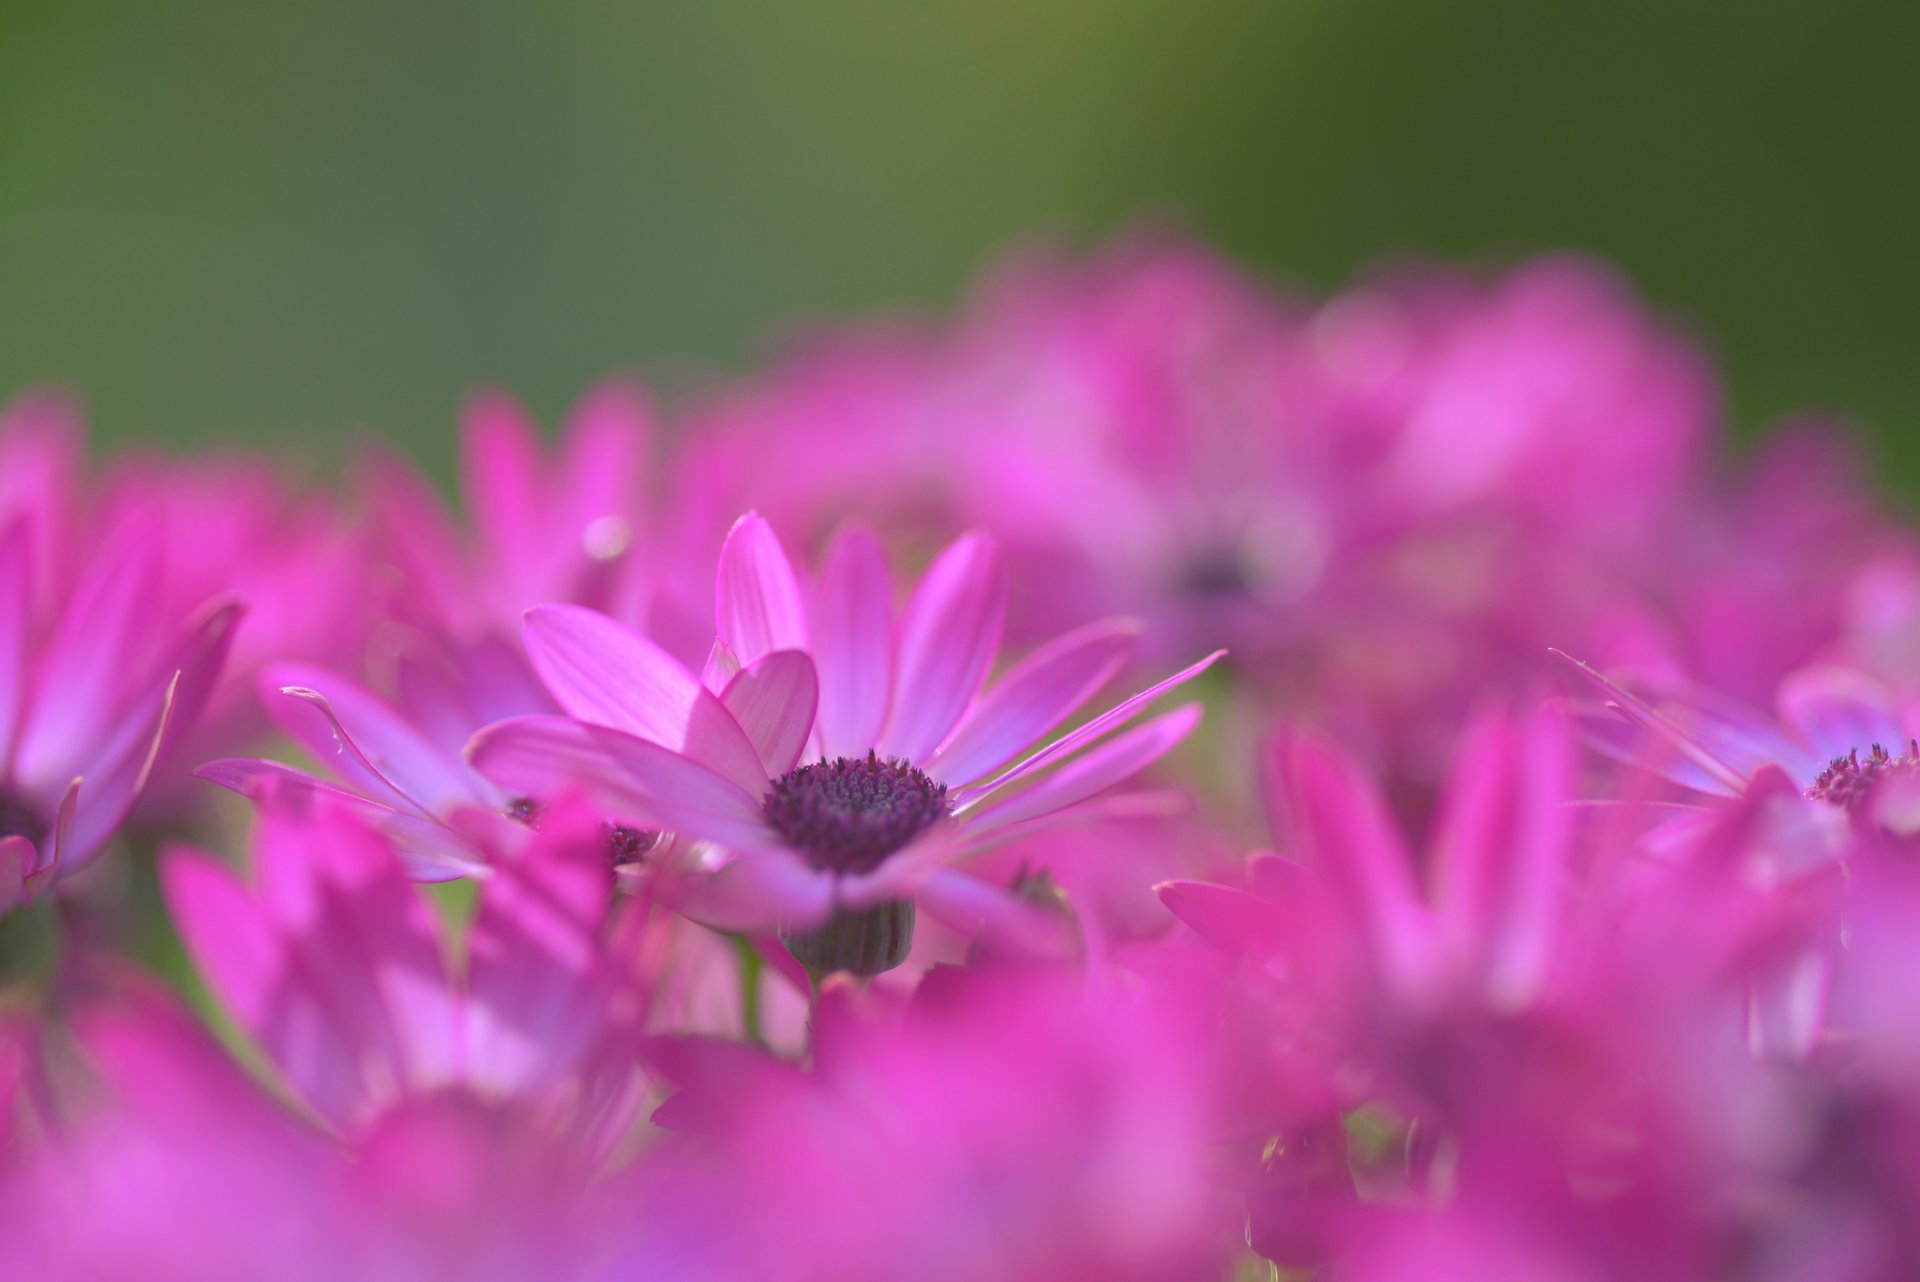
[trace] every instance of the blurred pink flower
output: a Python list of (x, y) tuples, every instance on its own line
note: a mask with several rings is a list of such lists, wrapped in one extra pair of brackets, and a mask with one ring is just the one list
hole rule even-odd
[(1213, 1148), (1213, 1061), (1202, 1014), (1178, 1006), (1089, 991), (1055, 973), (944, 970), (932, 972), (904, 1012), (830, 982), (815, 1014), (815, 1051), (811, 1072), (741, 1048), (691, 1039), (664, 1047), (663, 1063), (683, 1088), (656, 1115), (661, 1124), (693, 1132), (681, 1161), (707, 1199), (735, 1209), (726, 1243), (738, 1275), (870, 1279), (1124, 1280), (1219, 1276), (1232, 1244), (1232, 1218)]
[(1135, 630), (1122, 620), (1091, 625), (1038, 650), (982, 691), (999, 646), (1007, 591), (998, 549), (983, 535), (965, 535), (941, 553), (897, 617), (884, 557), (875, 538), (856, 529), (834, 543), (817, 581), (804, 587), (767, 522), (750, 515), (739, 522), (720, 557), (717, 644), (704, 685), (657, 646), (604, 616), (575, 607), (545, 606), (528, 614), (528, 656), (570, 718), (520, 718), (487, 729), (469, 750), (476, 765), (503, 787), (535, 798), (586, 785), (619, 816), (639, 819), (725, 851), (693, 913), (743, 929), (779, 924), (796, 956), (816, 971), (849, 968), (872, 974), (900, 964), (911, 938), (914, 903), (962, 926), (1021, 912), (1019, 904), (950, 865), (955, 858), (1049, 823), (1152, 762), (1184, 738), (1200, 717), (1192, 704), (1115, 734), (1156, 698), (1205, 670), (1217, 652), (1033, 751), (1035, 740), (1055, 729), (1121, 668)]
[(575, 1137), (597, 1152), (617, 1141), (640, 1101), (632, 1045), (646, 1010), (645, 905), (616, 911), (598, 823), (565, 809), (550, 816), (535, 839), (494, 859), (464, 944), (464, 964), (455, 968), (443, 925), (407, 877), (392, 845), (355, 813), (321, 793), (295, 793), (263, 805), (252, 878), (243, 882), (209, 854), (176, 846), (163, 855), (161, 889), (189, 954), (215, 995), (301, 1100), (350, 1139), (375, 1133), (396, 1107), (444, 1096), (471, 1097), (489, 1108), (524, 1112), (550, 1135)]

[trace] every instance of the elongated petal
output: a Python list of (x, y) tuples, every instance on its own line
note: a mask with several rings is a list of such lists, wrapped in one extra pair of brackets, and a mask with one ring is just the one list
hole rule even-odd
[(461, 482), (467, 507), (479, 529), (488, 563), (502, 579), (522, 590), (534, 589), (540, 578), (541, 558), (546, 549), (542, 491), (545, 471), (538, 428), (514, 399), (504, 393), (490, 390), (471, 396), (461, 416)]
[(166, 851), (160, 865), (161, 888), (171, 918), (196, 969), (235, 1020), (244, 1028), (310, 1105), (337, 1125), (347, 1126), (366, 1090), (352, 1037), (345, 1034), (338, 1015), (300, 974), (294, 953), (283, 944), (256, 903), (231, 873), (214, 859), (182, 846)]
[(529, 1092), (553, 1085), (580, 1059), (599, 1030), (592, 1016), (599, 1012), (602, 956), (599, 934), (611, 902), (612, 884), (604, 869), (604, 834), (591, 814), (550, 814), (541, 834), (516, 857), (502, 860), (483, 895), (469, 935), (469, 977), (465, 1019), (468, 1077), (475, 1083), (504, 1092)]
[(1192, 665), (1151, 686), (1029, 756), (1013, 767), (985, 783), (957, 790), (954, 796), (959, 806), (971, 806), (1000, 789), (1030, 775), (1103, 736), (1136, 715), (1157, 698), (1199, 675), (1226, 653), (1219, 649)]
[(1187, 704), (1126, 731), (1082, 755), (1043, 780), (980, 813), (968, 814), (968, 827), (991, 828), (1031, 819), (1070, 807), (1137, 773), (1165, 754), (1191, 733), (1204, 712), (1199, 704)]
[(765, 519), (751, 512), (735, 523), (721, 552), (716, 583), (716, 632), (743, 664), (751, 664), (774, 650), (805, 649), (808, 642), (807, 622), (799, 585), (785, 550)]
[(818, 686), (813, 663), (804, 652), (781, 649), (765, 655), (742, 670), (726, 686), (720, 700), (748, 736), (770, 776), (779, 776), (793, 769), (812, 731), (818, 699)]
[(1178, 879), (1157, 884), (1154, 889), (1168, 910), (1207, 941), (1231, 953), (1258, 956), (1270, 953), (1281, 938), (1285, 918), (1267, 899), (1239, 888), (1192, 880)]
[(1374, 964), (1392, 985), (1412, 986), (1422, 981), (1430, 926), (1421, 911), (1409, 856), (1383, 803), (1354, 763), (1303, 736), (1289, 735), (1278, 740), (1272, 758), (1267, 797), (1276, 810), (1275, 832), (1290, 840), (1296, 854), (1327, 881), (1351, 927), (1360, 933)]
[(10, 761), (27, 698), (29, 675), (27, 669), (29, 637), (32, 620), (32, 556), (30, 526), (24, 517), (13, 524), (0, 539), (0, 766)]
[(150, 717), (122, 722), (128, 731), (137, 726), (137, 733), (123, 733), (124, 743), (115, 746), (93, 765), (93, 772), (85, 777), (85, 791), (72, 816), (71, 826), (63, 845), (62, 858), (70, 870), (85, 864), (120, 826), (148, 781), (168, 732), (180, 680), (177, 675), (163, 693)]
[(139, 675), (139, 646), (150, 634), (150, 608), (158, 588), (158, 539), (135, 532), (88, 571), (47, 647), (16, 753), (19, 773), (41, 779), (78, 772), (126, 697), (129, 674)]
[(613, 815), (626, 819), (646, 818), (647, 798), (635, 789), (589, 727), (562, 716), (531, 716), (511, 719), (485, 727), (472, 738), (465, 753), (474, 767), (508, 794), (538, 799), (557, 799), (571, 792), (583, 793)]
[(1703, 772), (1713, 785), (1730, 796), (1738, 796), (1746, 789), (1747, 779), (1736, 769), (1720, 758), (1685, 729), (1584, 662), (1557, 650), (1550, 650), (1553, 654), (1570, 664), (1606, 695), (1607, 708), (1654, 737), (1657, 741)]
[[(426, 814), (441, 814), (462, 803), (498, 808), (503, 799), (458, 756), (451, 756), (376, 696), (353, 682), (328, 671), (300, 664), (275, 664), (262, 671), (261, 683), (282, 693), (276, 719), (312, 751), (318, 741), (313, 713), (317, 711), (335, 748), (335, 754), (372, 773)], [(312, 712), (297, 707), (304, 702)]]
[(1499, 1006), (1516, 1009), (1531, 999), (1543, 984), (1572, 830), (1573, 743), (1566, 722), (1550, 713), (1522, 723), (1494, 712), (1478, 718), (1463, 738), (1436, 831), (1433, 865), (1436, 896), (1457, 953), (1475, 959), (1491, 999)]
[(823, 757), (860, 756), (877, 743), (888, 714), (893, 680), (892, 587), (884, 553), (877, 538), (868, 530), (856, 528), (843, 532), (827, 551), (812, 600), (810, 616), (812, 651), (820, 677), (819, 741)]
[(1141, 630), (1137, 621), (1116, 619), (1098, 622), (1068, 634), (1034, 652), (995, 683), (928, 764), (928, 773), (948, 784), (966, 784), (1001, 765), (1065, 719), (1119, 671)]
[(893, 693), (887, 725), (878, 747), (885, 754), (920, 763), (947, 737), (972, 701), (987, 676), (1000, 643), (1007, 610), (1007, 580), (998, 546), (987, 536), (977, 533), (964, 536), (948, 547), (927, 571), (901, 615)]
[(546, 605), (528, 612), (525, 633), (528, 656), (563, 709), (578, 720), (615, 729), (684, 754), (757, 796), (767, 783), (767, 773), (749, 739), (715, 696), (658, 646), (596, 611), (565, 605)]
[(687, 883), (676, 906), (688, 917), (716, 929), (741, 932), (767, 930), (783, 924), (805, 928), (824, 922), (833, 907), (833, 877), (816, 871), (791, 852), (777, 849), (736, 856), (713, 873)]
[(623, 523), (636, 506), (636, 496), (645, 482), (653, 428), (653, 410), (645, 388), (632, 380), (612, 379), (591, 388), (570, 414), (562, 440), (556, 494), (572, 505), (570, 525), (582, 534), (585, 554), (604, 561), (625, 550), (614, 545), (619, 531), (609, 523)]

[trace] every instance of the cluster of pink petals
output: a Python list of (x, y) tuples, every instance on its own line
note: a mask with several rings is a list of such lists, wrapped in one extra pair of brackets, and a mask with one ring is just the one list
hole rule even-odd
[(768, 372), (667, 411), (629, 381), (592, 388), (551, 435), (502, 392), (477, 395), (460, 415), (458, 507), (390, 450), (358, 447), (339, 483), (241, 453), (93, 456), (69, 401), (33, 392), (0, 411), (0, 1277), (650, 1280), (1195, 1279), (1901, 1282), (1920, 1265), (1920, 541), (1879, 503), (1843, 434), (1803, 421), (1728, 459), (1710, 363), (1600, 263), (1552, 257), (1489, 273), (1403, 263), (1327, 299), (1270, 289), (1196, 246), (1148, 237), (1079, 261), (1028, 255), (995, 272), (956, 316), (818, 333)]

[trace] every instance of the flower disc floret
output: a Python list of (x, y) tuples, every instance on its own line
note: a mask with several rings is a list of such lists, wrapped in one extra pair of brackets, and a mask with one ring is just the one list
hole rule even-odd
[(871, 750), (865, 758), (840, 758), (800, 766), (772, 782), (763, 804), (763, 813), (774, 830), (816, 869), (844, 873), (867, 873), (950, 812), (946, 787), (904, 760), (880, 757)]
[(1920, 771), (1920, 740), (1909, 739), (1906, 754), (1895, 755), (1878, 743), (1873, 744), (1865, 757), (1855, 748), (1846, 757), (1834, 757), (1805, 793), (1808, 798), (1823, 801), (1852, 813), (1861, 807), (1881, 779), (1893, 775), (1912, 775)]

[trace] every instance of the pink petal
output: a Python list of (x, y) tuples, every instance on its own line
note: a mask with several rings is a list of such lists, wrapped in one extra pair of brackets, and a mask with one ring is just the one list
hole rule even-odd
[(1235, 954), (1262, 955), (1271, 951), (1280, 938), (1285, 917), (1265, 898), (1234, 887), (1192, 880), (1168, 880), (1153, 887), (1168, 910), (1208, 942)]
[(1819, 666), (1798, 670), (1781, 681), (1777, 697), (1781, 719), (1803, 737), (1822, 763), (1856, 749), (1865, 755), (1875, 743), (1898, 755), (1905, 750), (1910, 736), (1895, 719), (1892, 696), (1880, 682), (1856, 670), (1835, 666)]
[(533, 590), (542, 578), (545, 529), (541, 490), (545, 470), (538, 429), (518, 403), (500, 391), (485, 391), (470, 397), (461, 417), (461, 483), (467, 507), (482, 537), (484, 553), (495, 574), (518, 590)]
[(601, 1014), (602, 951), (599, 934), (611, 904), (612, 882), (604, 867), (604, 834), (592, 815), (551, 815), (541, 834), (516, 857), (501, 860), (482, 897), (468, 938), (469, 976), (465, 1018), (469, 1079), (502, 1092), (531, 1091), (551, 1085), (579, 1060), (601, 1028), (593, 1016)]
[(28, 692), (28, 650), (32, 611), (32, 555), (29, 522), (23, 518), (15, 522), (0, 541), (0, 763), (9, 762)]
[(176, 735), (192, 729), (196, 725), (219, 684), (237, 631), (246, 613), (246, 607), (237, 600), (225, 600), (208, 606), (199, 614), (171, 655), (163, 661), (162, 672), (178, 672), (178, 684), (174, 695), (172, 715)]
[(973, 532), (953, 542), (931, 566), (912, 595), (901, 616), (893, 694), (887, 726), (877, 746), (884, 754), (922, 763), (957, 724), (983, 683), (998, 650), (1007, 611), (1007, 579), (998, 546), (986, 535)]
[(1383, 803), (1355, 764), (1302, 736), (1287, 736), (1277, 743), (1267, 787), (1269, 804), (1276, 808), (1275, 831), (1290, 838), (1300, 858), (1324, 877), (1352, 926), (1359, 930), (1373, 958), (1394, 984), (1411, 985), (1421, 980), (1429, 927), (1424, 919), (1407, 852)]
[(757, 797), (768, 783), (767, 772), (748, 737), (716, 698), (658, 646), (601, 614), (575, 605), (545, 605), (528, 612), (525, 633), (528, 656), (562, 708), (577, 719), (618, 730), (688, 756)]
[(1564, 721), (1549, 714), (1522, 723), (1493, 713), (1477, 719), (1462, 739), (1437, 826), (1432, 868), (1437, 900), (1458, 953), (1474, 958), (1495, 1004), (1512, 1010), (1527, 1003), (1543, 984), (1572, 834), (1571, 798), (1575, 765), (1572, 738)]
[(140, 725), (138, 732), (123, 735), (123, 742), (110, 744), (85, 778), (85, 791), (71, 816), (71, 828), (63, 842), (61, 858), (69, 870), (84, 865), (122, 824), (150, 777), (171, 721), (180, 678), (177, 673), (144, 726), (130, 716), (121, 724), (126, 730)]
[(976, 937), (1033, 959), (1071, 956), (1076, 937), (1067, 919), (1018, 898), (1009, 891), (949, 866), (934, 871), (920, 883), (913, 896), (915, 904), (930, 917), (970, 938)]
[(998, 680), (928, 763), (927, 769), (936, 779), (962, 785), (976, 779), (1027, 747), (1080, 706), (1120, 670), (1141, 630), (1137, 620), (1100, 621), (1061, 637), (1033, 653)]
[(971, 806), (1000, 789), (1030, 775), (1100, 737), (1116, 726), (1130, 719), (1158, 697), (1199, 675), (1225, 654), (1225, 650), (1217, 650), (1203, 659), (1144, 690), (1031, 755), (1010, 769), (983, 784), (957, 789), (954, 794), (959, 808)]
[(1137, 773), (1172, 749), (1192, 732), (1204, 712), (1200, 704), (1187, 704), (1135, 727), (1096, 747), (1033, 786), (980, 813), (969, 814), (968, 827), (983, 830), (1031, 819), (1070, 807)]
[(653, 427), (653, 410), (644, 386), (630, 380), (612, 379), (591, 388), (569, 417), (561, 444), (556, 493), (572, 507), (568, 524), (582, 534), (584, 554), (602, 560), (619, 555), (605, 539), (609, 521), (623, 525), (636, 506), (636, 496), (645, 482)]
[(767, 522), (753, 512), (741, 517), (731, 530), (720, 555), (716, 588), (716, 632), (742, 664), (749, 664), (776, 650), (805, 650), (808, 644), (807, 622), (797, 579), (783, 547)]
[(70, 601), (48, 646), (16, 752), (17, 772), (31, 778), (61, 777), (81, 772), (100, 736), (112, 728), (114, 716), (126, 699), (130, 680), (143, 680), (139, 646), (151, 633), (151, 608), (159, 583), (159, 539), (136, 532), (92, 567)]
[(766, 654), (735, 676), (726, 686), (720, 700), (750, 739), (769, 774), (776, 776), (789, 772), (799, 758), (813, 727), (818, 698), (818, 686), (812, 661), (802, 651), (782, 650)]
[(811, 604), (812, 651), (820, 678), (819, 732), (822, 755), (828, 758), (862, 755), (877, 742), (888, 713), (893, 673), (892, 588), (885, 557), (877, 538), (865, 529), (850, 529), (839, 536), (828, 550)]
[(833, 907), (833, 877), (810, 868), (798, 855), (777, 848), (765, 851), (738, 855), (710, 875), (689, 879), (676, 905), (687, 917), (716, 929), (740, 932), (762, 931), (784, 924), (805, 928), (825, 921)]
[(1693, 736), (1644, 701), (1631, 694), (1589, 665), (1554, 648), (1551, 653), (1573, 666), (1606, 695), (1608, 709), (1640, 728), (1704, 772), (1710, 781), (1731, 796), (1742, 795), (1748, 780), (1703, 745)]
[(197, 971), (230, 1014), (316, 1110), (339, 1125), (347, 1124), (365, 1091), (355, 1045), (342, 1033), (337, 1015), (301, 975), (292, 950), (283, 945), (259, 907), (234, 876), (216, 860), (183, 846), (165, 851), (160, 864), (161, 889), (170, 916)]
[(383, 552), (398, 566), (410, 602), (426, 615), (452, 619), (470, 616), (473, 608), (465, 571), (466, 559), (452, 519), (436, 489), (405, 460), (381, 449), (366, 451), (354, 464), (354, 488), (367, 496), (369, 509), (378, 514), (383, 530)]
[(738, 849), (759, 849), (771, 844), (756, 799), (700, 764), (647, 741), (601, 727), (584, 727), (563, 718), (529, 717), (489, 726), (475, 737), (468, 754), (478, 768), (510, 791), (537, 797), (557, 797), (576, 787), (619, 816), (673, 831), (691, 839), (707, 839)]
[(589, 727), (562, 716), (529, 716), (509, 719), (483, 728), (471, 739), (465, 754), (476, 769), (508, 794), (538, 799), (556, 799), (580, 791), (622, 819), (645, 819), (648, 802), (613, 761)]
[[(444, 814), (458, 804), (472, 804), (498, 809), (504, 802), (467, 764), (421, 733), (383, 701), (355, 683), (326, 670), (298, 664), (275, 664), (263, 669), (260, 680), (288, 698), (310, 706), (330, 733), (321, 740), (311, 713), (297, 720), (285, 715), (275, 718), (312, 750), (318, 745), (336, 746), (331, 757), (349, 759), (426, 814)], [(277, 705), (284, 712), (291, 706), (284, 702)]]

